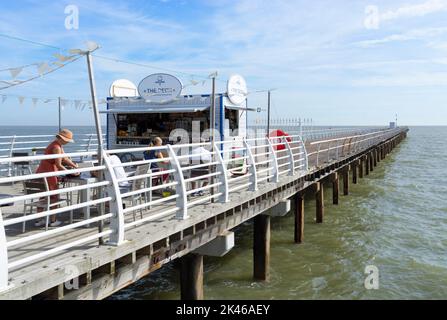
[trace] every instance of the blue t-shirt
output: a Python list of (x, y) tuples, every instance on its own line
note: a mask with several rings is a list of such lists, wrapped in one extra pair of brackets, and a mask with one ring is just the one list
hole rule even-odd
[[(157, 157), (160, 152), (161, 151), (151, 150), (150, 151), (146, 151), (143, 153), (145, 161), (146, 160), (151, 160), (158, 159), (158, 157)], [(155, 169), (159, 169), (158, 163), (151, 163), (151, 170)]]

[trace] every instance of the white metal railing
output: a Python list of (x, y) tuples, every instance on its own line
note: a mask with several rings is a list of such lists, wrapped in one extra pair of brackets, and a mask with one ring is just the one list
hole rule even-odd
[[(33, 154), (37, 154), (45, 149), (50, 142), (54, 139), (55, 135), (13, 135), (11, 136), (0, 136), (0, 159), (5, 158), (10, 158), (17, 154), (24, 153)], [(75, 143), (65, 146), (67, 152), (87, 152), (98, 149), (98, 142), (96, 134), (75, 134)], [(14, 167), (12, 162), (8, 163), (2, 163), (0, 166), (0, 176), (9, 176), (14, 175)], [(102, 136), (105, 138), (106, 134)], [(15, 172), (16, 176), (17, 172)]]
[[(103, 164), (98, 166), (96, 151), (49, 155), (7, 158), (0, 159), (0, 163), (51, 160), (66, 157), (90, 160), (89, 165), (63, 171), (0, 178), (0, 185), (45, 179), (51, 177), (65, 178), (63, 186), (56, 190), (41, 189), (36, 193), (26, 193), (0, 198), (0, 290), (7, 287), (10, 271), (26, 266), (36, 261), (68, 251), (80, 245), (90, 244), (101, 239), (110, 245), (120, 246), (126, 239), (126, 231), (136, 226), (156, 221), (161, 218), (171, 216), (177, 219), (187, 219), (192, 208), (210, 202), (224, 203), (229, 201), (231, 195), (244, 191), (255, 191), (262, 184), (279, 182), (287, 176), (301, 177), (307, 174), (313, 157), (317, 157), (316, 166), (322, 157), (334, 153), (337, 160), (355, 151), (368, 148), (373, 144), (396, 135), (396, 130), (387, 130), (378, 132), (333, 139), (305, 144), (300, 136), (239, 139), (206, 143), (112, 150), (104, 150), (102, 154)], [(38, 229), (34, 228), (22, 229), (26, 224), (38, 219), (48, 219), (52, 215), (65, 220), (63, 226)], [(140, 159), (130, 162), (119, 162), (119, 156), (129, 153), (153, 155), (147, 159)], [(44, 205), (36, 212), (25, 214), (24, 205), (41, 201)], [(64, 205), (50, 206), (52, 196), (65, 201)], [(67, 178), (66, 174), (81, 174), (82, 178)], [(98, 208), (95, 217), (90, 216), (90, 208)], [(85, 215), (81, 218), (78, 211), (82, 211)], [(97, 191), (91, 196), (91, 190)]]
[(330, 139), (310, 142), (307, 147), (309, 161), (312, 162), (314, 167), (317, 168), (323, 165), (355, 153), (362, 149), (366, 149), (390, 138), (396, 135), (401, 129), (390, 129), (373, 132)]
[[(310, 141), (334, 138), (344, 136), (348, 134), (351, 135), (355, 135), (362, 134), (379, 131), (387, 129), (387, 127), (349, 127), (345, 128), (341, 127), (327, 128), (321, 129), (317, 128), (301, 127), (298, 125), (280, 125), (272, 124), (270, 129), (270, 133), (276, 130), (280, 129), (285, 132), (291, 135), (300, 135), (304, 141)], [(267, 135), (267, 129), (265, 125), (252, 125), (248, 127), (248, 135), (251, 137), (257, 137), (263, 135)]]

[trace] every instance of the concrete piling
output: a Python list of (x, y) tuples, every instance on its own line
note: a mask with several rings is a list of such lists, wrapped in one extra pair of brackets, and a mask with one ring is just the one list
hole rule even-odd
[(262, 281), (269, 281), (270, 250), (270, 216), (260, 214), (254, 218), (254, 228), (253, 251), (254, 273), (254, 279)]

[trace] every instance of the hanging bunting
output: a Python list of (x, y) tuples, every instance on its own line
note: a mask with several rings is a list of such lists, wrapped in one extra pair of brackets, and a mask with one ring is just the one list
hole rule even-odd
[(75, 100), (75, 102), (74, 100), (75, 108), (77, 111), (80, 107), (82, 101), (78, 100)]
[(41, 77), (46, 71), (50, 70), (50, 68), (47, 62), (42, 62), (44, 63), (39, 63), (38, 66), (38, 72)]
[(56, 61), (57, 62), (53, 62), (52, 65), (55, 65), (59, 67), (63, 67), (65, 65), (63, 63)]
[(23, 71), (23, 67), (17, 67), (19, 68), (14, 68), (9, 70), (12, 78), (15, 79), (16, 79), (19, 74)]
[(36, 106), (39, 100), (38, 98), (32, 98), (33, 107), (37, 107)]
[(20, 96), (18, 98), (20, 105), (23, 105), (25, 98), (26, 97)]
[(56, 57), (60, 62), (64, 62), (72, 60), (75, 57), (73, 56), (65, 56), (61, 54), (57, 53), (52, 56)]
[(2, 95), (2, 104), (5, 103), (6, 99), (7, 101), (7, 96), (6, 95)]

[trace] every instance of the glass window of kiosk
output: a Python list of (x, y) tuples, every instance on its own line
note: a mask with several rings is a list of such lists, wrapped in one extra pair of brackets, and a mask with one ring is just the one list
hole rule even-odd
[(235, 132), (239, 127), (239, 111), (237, 110), (233, 110), (225, 108), (225, 119), (228, 120), (229, 124), (229, 128), (231, 132)]
[(117, 144), (142, 145), (148, 145), (155, 137), (159, 137), (163, 139), (164, 144), (168, 143), (171, 132), (176, 129), (185, 129), (191, 138), (192, 126), (192, 121), (200, 121), (200, 128), (201, 132), (209, 127), (209, 111), (203, 111), (205, 112), (182, 113), (158, 113), (136, 114), (117, 114)]

